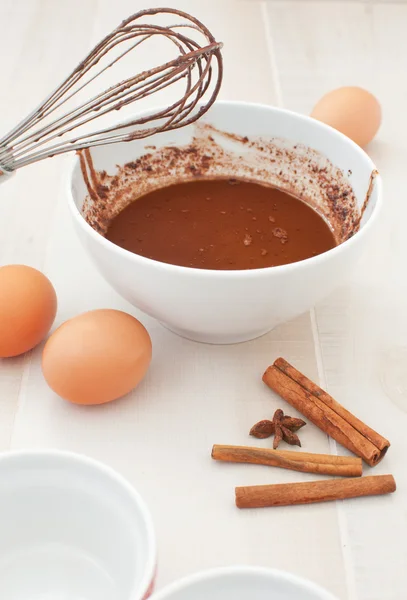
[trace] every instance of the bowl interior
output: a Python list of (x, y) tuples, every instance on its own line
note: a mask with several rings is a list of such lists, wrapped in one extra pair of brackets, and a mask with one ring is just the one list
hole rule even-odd
[(244, 103), (218, 102), (198, 123), (173, 131), (158, 134), (147, 139), (95, 148), (90, 152), (94, 171), (87, 174), (94, 191), (94, 199), (89, 196), (79, 162), (75, 164), (70, 186), (76, 208), (93, 228), (102, 233), (110, 219), (138, 196), (181, 179), (185, 180), (203, 176), (236, 176), (272, 184), (301, 197), (320, 212), (330, 222), (339, 243), (345, 241), (354, 229), (369, 190), (369, 201), (361, 222), (362, 229), (374, 213), (378, 200), (378, 187), (375, 182), (370, 186), (374, 165), (367, 155), (353, 142), (333, 129), (313, 119), (272, 107)]
[(32, 453), (3, 456), (0, 461), (0, 597), (9, 600), (84, 600), (128, 600), (139, 587), (141, 596), (146, 573), (152, 566), (148, 524), (134, 494), (116, 476), (95, 463), (69, 455)]
[(312, 583), (305, 581), (286, 573), (266, 569), (251, 567), (233, 567), (213, 571), (195, 576), (182, 582), (173, 585), (157, 594), (154, 600), (209, 600), (257, 600), (336, 600), (332, 595)]

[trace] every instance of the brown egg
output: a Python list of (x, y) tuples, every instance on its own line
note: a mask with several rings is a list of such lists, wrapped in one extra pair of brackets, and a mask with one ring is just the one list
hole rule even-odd
[(152, 348), (150, 336), (142, 324), (129, 314), (117, 310), (103, 309), (88, 312), (75, 317), (61, 325), (49, 338), (43, 351), (42, 364), (43, 373), (48, 384), (55, 392), (63, 398), (77, 404), (102, 404), (116, 399), (124, 395), (137, 386), (147, 372), (152, 357)]
[(55, 318), (57, 307), (57, 300), (55, 291), (51, 283), (46, 276), (34, 268), (23, 265), (7, 265), (0, 268), (0, 358), (17, 356), (30, 350), (44, 339), (52, 325)]
[(381, 108), (379, 103), (375, 97), (369, 92), (359, 87), (342, 87), (327, 93), (315, 106), (311, 114), (312, 117), (333, 127), (347, 136), (362, 147), (366, 146), (375, 136), (381, 124)]

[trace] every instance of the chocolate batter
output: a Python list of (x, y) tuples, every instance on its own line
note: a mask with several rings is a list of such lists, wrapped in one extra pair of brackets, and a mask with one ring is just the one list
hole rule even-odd
[(153, 191), (130, 204), (112, 220), (106, 235), (108, 239), (119, 246), (137, 254), (166, 263), (204, 269), (229, 270), (262, 268), (296, 262), (322, 253), (334, 247), (336, 243), (333, 233), (322, 217), (302, 201), (277, 189), (252, 182), (233, 179), (205, 179), (180, 183)]

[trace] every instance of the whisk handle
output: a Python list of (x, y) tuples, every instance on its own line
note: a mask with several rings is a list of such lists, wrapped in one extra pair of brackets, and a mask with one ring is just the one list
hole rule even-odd
[(3, 169), (0, 165), (0, 184), (1, 184), (9, 180), (15, 173), (15, 171), (10, 171)]

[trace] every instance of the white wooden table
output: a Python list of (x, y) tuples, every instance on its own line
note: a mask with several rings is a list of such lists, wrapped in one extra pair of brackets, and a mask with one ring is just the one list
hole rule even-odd
[[(316, 581), (342, 599), (375, 600), (404, 600), (407, 596), (407, 473), (403, 461), (407, 455), (407, 283), (406, 279), (407, 67), (407, 2), (288, 0), (261, 2), (254, 0), (168, 0), (168, 4), (187, 10), (201, 18), (225, 44), (225, 78), (221, 97), (277, 104), (306, 113), (324, 92), (343, 83), (365, 86), (379, 97), (384, 111), (383, 128), (369, 150), (385, 180), (385, 202), (381, 230), (351, 282), (309, 313), (256, 341), (231, 347), (202, 346), (176, 337), (136, 311), (107, 286), (82, 251), (69, 223), (64, 191), (67, 157), (57, 158), (24, 169), (0, 189), (0, 264), (23, 262), (43, 270), (53, 281), (60, 301), (56, 325), (85, 310), (100, 307), (117, 307), (139, 316), (151, 333), (155, 350), (153, 364), (145, 381), (133, 394), (113, 404), (90, 408), (76, 407), (60, 400), (47, 387), (40, 372), (41, 347), (25, 357), (0, 361), (0, 449), (53, 447), (83, 452), (112, 465), (131, 480), (148, 501), (155, 521), (159, 546), (159, 586), (196, 570), (239, 562), (282, 568)], [(234, 506), (234, 486), (308, 479), (314, 477), (261, 467), (217, 464), (209, 459), (212, 443), (248, 443), (247, 430), (254, 422), (271, 414), (282, 403), (261, 384), (262, 370), (280, 354), (317, 380), (345, 405), (392, 441), (392, 448), (374, 473), (394, 473), (399, 490), (391, 496), (302, 507), (239, 511)], [(161, 5), (147, 0), (0, 0), (1, 128), (4, 132), (45, 96), (101, 36), (144, 5)], [(305, 450), (336, 452), (335, 445), (310, 424), (301, 436)]]

